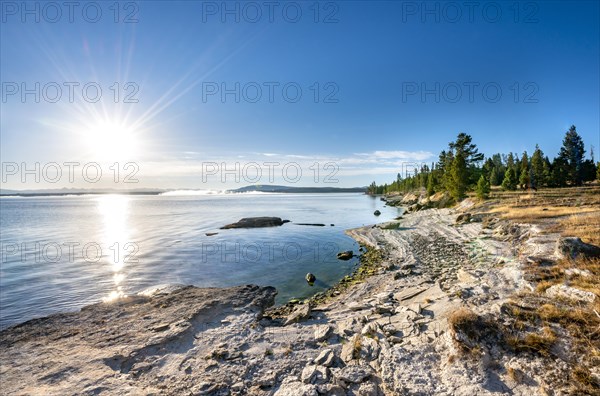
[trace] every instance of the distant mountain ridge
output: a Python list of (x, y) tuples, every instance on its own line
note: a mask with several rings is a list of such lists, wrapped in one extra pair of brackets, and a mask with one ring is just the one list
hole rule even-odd
[[(178, 190), (172, 190), (145, 188), (127, 190), (111, 189), (89, 189), (63, 188), (61, 189), (20, 190), (0, 189), (0, 196), (19, 196), (23, 197), (36, 196), (56, 196), (79, 195), (126, 194), (127, 195), (158, 195)], [(253, 192), (276, 193), (365, 193), (368, 187), (339, 188), (335, 187), (302, 187), (275, 185), (253, 185), (235, 189), (225, 190), (225, 193), (238, 193)], [(184, 190), (187, 191), (206, 191), (204, 190)]]
[(165, 191), (160, 189), (143, 188), (127, 190), (113, 189), (84, 189), (72, 188), (50, 189), (43, 189), (35, 190), (31, 189), (27, 190), (16, 190), (0, 188), (0, 196), (21, 196), (25, 197), (30, 196), (55, 196), (78, 195), (85, 195), (89, 194), (93, 195), (110, 194), (144, 195), (157, 195)]
[(248, 192), (261, 192), (284, 193), (355, 193), (365, 193), (368, 187), (337, 188), (339, 187), (299, 187), (293, 186), (271, 185), (254, 185), (250, 186), (247, 186), (232, 190), (227, 191), (239, 193)]

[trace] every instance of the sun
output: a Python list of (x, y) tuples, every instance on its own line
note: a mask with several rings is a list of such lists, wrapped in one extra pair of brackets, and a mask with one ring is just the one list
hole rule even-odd
[(121, 122), (104, 120), (90, 126), (83, 136), (88, 150), (93, 158), (99, 161), (130, 161), (135, 159), (139, 153), (140, 140), (134, 130)]

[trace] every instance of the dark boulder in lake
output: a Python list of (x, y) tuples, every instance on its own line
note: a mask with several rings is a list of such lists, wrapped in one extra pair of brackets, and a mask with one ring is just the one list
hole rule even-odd
[(352, 258), (353, 256), (353, 251), (344, 251), (346, 252), (341, 252), (337, 254), (337, 258), (341, 260), (348, 260)]
[(375, 210), (374, 213), (375, 216), (378, 216), (382, 213), (378, 210)]
[(316, 279), (315, 275), (311, 273), (307, 273), (305, 277), (306, 281), (312, 286), (316, 280)]
[(305, 226), (311, 226), (324, 227), (325, 225), (326, 224), (318, 223), (296, 223), (294, 224)]
[(237, 222), (223, 226), (221, 229), (244, 228), (256, 228), (267, 227), (280, 226), (290, 221), (288, 220), (283, 220), (278, 217), (250, 217), (248, 218), (243, 218)]

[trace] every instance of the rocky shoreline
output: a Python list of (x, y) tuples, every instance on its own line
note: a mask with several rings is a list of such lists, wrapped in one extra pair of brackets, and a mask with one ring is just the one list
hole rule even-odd
[[(478, 395), (493, 394), (534, 395), (549, 391), (564, 369), (559, 362), (538, 355), (516, 355), (506, 350), (490, 330), (475, 351), (463, 352), (473, 335), (447, 319), (460, 308), (470, 309), (490, 321), (507, 322), (502, 310), (512, 294), (530, 287), (522, 272), (522, 263), (532, 256), (559, 254), (554, 249), (559, 236), (540, 236), (535, 228), (492, 219), (483, 223), (477, 215), (460, 217), (470, 206), (468, 200), (454, 209), (417, 210), (395, 221), (346, 231), (366, 248), (359, 268), (333, 288), (304, 302), (272, 308), (275, 289), (250, 285), (224, 289), (201, 289), (190, 286), (149, 296), (130, 297), (111, 304), (94, 304), (74, 313), (54, 315), (15, 326), (0, 332), (0, 394), (231, 395)], [(515, 371), (525, 376), (517, 381)]]

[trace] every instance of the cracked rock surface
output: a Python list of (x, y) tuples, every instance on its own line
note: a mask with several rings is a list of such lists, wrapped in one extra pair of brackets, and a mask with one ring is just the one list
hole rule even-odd
[[(456, 223), (457, 211), (450, 209), (430, 209), (412, 213), (400, 219), (394, 227), (362, 227), (347, 232), (361, 243), (382, 252), (383, 262), (375, 274), (314, 306), (302, 302), (283, 320), (271, 317), (268, 308), (273, 302), (276, 291), (271, 287), (245, 286), (221, 289), (201, 289), (190, 286), (149, 296), (129, 297), (111, 304), (97, 304), (86, 307), (79, 312), (54, 315), (12, 327), (0, 332), (0, 394), (90, 395), (95, 394), (144, 395), (366, 395), (536, 395), (554, 371), (546, 369), (548, 362), (531, 356), (517, 357), (502, 353), (495, 345), (483, 346), (480, 359), (461, 357), (447, 319), (458, 307), (467, 307), (481, 315), (500, 320), (501, 305), (517, 291), (528, 286), (520, 266), (523, 261), (547, 248), (553, 251), (555, 244), (551, 239), (526, 245), (540, 237), (535, 232), (503, 223), (487, 229), (479, 222)], [(507, 374), (507, 366), (529, 373), (526, 379), (516, 383)]]

